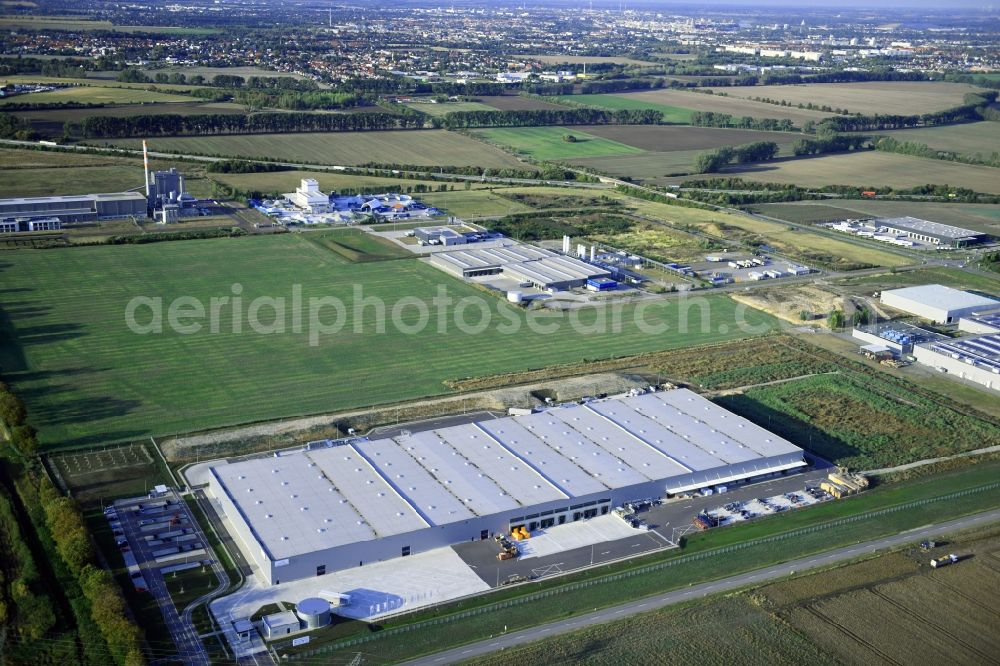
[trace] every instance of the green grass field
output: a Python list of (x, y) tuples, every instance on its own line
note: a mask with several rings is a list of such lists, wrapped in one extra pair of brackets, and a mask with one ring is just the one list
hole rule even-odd
[[(507, 146), (519, 152), (539, 160), (560, 160), (587, 157), (642, 154), (643, 150), (629, 145), (596, 136), (577, 128), (553, 127), (532, 127), (528, 128), (499, 128), (479, 130), (476, 133), (493, 142)], [(578, 141), (572, 143), (563, 139), (568, 135), (574, 136)]]
[(882, 379), (851, 373), (840, 375), (814, 376), (777, 385), (755, 388), (743, 394), (719, 399), (722, 405), (840, 465), (863, 470), (894, 466), (983, 447), (985, 442), (1000, 441), (1000, 426), (953, 410), (907, 390), (906, 384), (895, 385)]
[(160, 102), (191, 102), (191, 97), (146, 90), (129, 88), (100, 87), (96, 86), (72, 86), (52, 91), (18, 95), (0, 100), (0, 106), (15, 104), (57, 104), (61, 103), (128, 104)]
[[(0, 258), (3, 283), (0, 358), (5, 380), (21, 395), (46, 447), (69, 446), (196, 430), (281, 417), (337, 410), (445, 393), (444, 381), (713, 342), (764, 333), (776, 324), (768, 315), (740, 307), (724, 296), (706, 296), (707, 313), (697, 304), (666, 301), (639, 312), (647, 323), (666, 322), (671, 328), (657, 334), (640, 331), (635, 304), (623, 307), (621, 333), (612, 333), (610, 312), (524, 313), (415, 259), (346, 265), (343, 257), (306, 239), (304, 233), (274, 236), (38, 251), (9, 251)], [(468, 296), (480, 297), (491, 316), (484, 330), (467, 334), (459, 329), (445, 306), (445, 333), (438, 333), (437, 305), (427, 328), (407, 335), (400, 328), (416, 325), (421, 313), (411, 304), (395, 315), (404, 327), (391, 324), (392, 307), (405, 297), (431, 302), (440, 284), (455, 300)], [(211, 298), (231, 297), (241, 289), (243, 314), (234, 333), (233, 307), (221, 307), (215, 334), (206, 317), (200, 331), (186, 334), (171, 330), (166, 312), (175, 298), (188, 295), (209, 308)], [(163, 333), (136, 334), (126, 324), (126, 307), (135, 297), (162, 298)], [(284, 332), (260, 332), (275, 321), (273, 308), (260, 301), (259, 327), (251, 329), (250, 304), (260, 296), (285, 299)], [(379, 332), (376, 307), (354, 311), (356, 291), (384, 299), (390, 322)], [(346, 308), (342, 318), (333, 305), (311, 308), (331, 332), (310, 325), (309, 298), (339, 297)], [(478, 306), (466, 308), (465, 320), (475, 325), (483, 321)], [(145, 306), (136, 314), (136, 322), (150, 324), (155, 315)], [(301, 308), (293, 304), (294, 285), (301, 285)], [(590, 332), (573, 330), (573, 321), (591, 325)], [(543, 324), (556, 324), (555, 333), (538, 330)], [(739, 319), (759, 327), (745, 333)], [(301, 333), (296, 328), (295, 312), (301, 313)], [(687, 313), (687, 329), (683, 330), (681, 313)]]
[[(267, 159), (309, 164), (338, 165), (360, 165), (373, 162), (428, 166), (478, 166), (496, 168), (525, 168), (524, 164), (503, 152), (457, 133), (440, 130), (420, 131), (388, 131), (242, 135), (163, 138), (155, 138), (156, 151)], [(115, 139), (97, 142), (103, 145), (113, 145), (134, 149), (141, 148), (141, 139)]]
[(412, 253), (391, 241), (365, 232), (356, 228), (350, 228), (325, 231), (312, 231), (304, 232), (302, 237), (308, 241), (322, 248), (329, 250), (347, 263), (360, 263), (415, 257)]
[(530, 211), (532, 208), (506, 198), (487, 190), (480, 189), (471, 191), (457, 190), (453, 192), (434, 193), (419, 195), (420, 200), (443, 210), (452, 215), (464, 218), (470, 218), (496, 216)]
[(588, 95), (567, 95), (555, 97), (560, 101), (575, 104), (579, 104), (613, 111), (618, 110), (649, 109), (660, 110), (663, 114), (663, 122), (669, 123), (686, 124), (690, 123), (691, 115), (691, 109), (611, 94), (592, 94)]

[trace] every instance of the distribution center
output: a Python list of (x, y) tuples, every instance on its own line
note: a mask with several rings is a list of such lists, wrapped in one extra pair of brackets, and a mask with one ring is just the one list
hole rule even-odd
[(520, 526), (533, 530), (602, 515), (618, 504), (735, 483), (805, 466), (801, 448), (685, 389), (553, 407), (543, 412), (446, 427), (377, 440), (358, 439), (211, 467), (209, 490), (222, 506), (230, 525), (265, 583), (276, 584), (486, 537)]

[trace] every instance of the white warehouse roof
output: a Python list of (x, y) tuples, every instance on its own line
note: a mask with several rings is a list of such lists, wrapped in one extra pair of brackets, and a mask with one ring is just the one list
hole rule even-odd
[(1000, 306), (1000, 301), (965, 291), (955, 289), (942, 285), (932, 284), (882, 291), (882, 297), (883, 301), (887, 296), (911, 301), (926, 306), (952, 311), (970, 308), (984, 308)]
[(212, 467), (212, 474), (273, 560), (456, 522), (653, 481), (666, 481), (706, 470), (733, 470), (733, 477), (762, 473), (775, 465), (769, 458), (802, 452), (795, 445), (685, 389), (561, 406), (535, 414), (503, 418), (369, 441), (362, 441)]

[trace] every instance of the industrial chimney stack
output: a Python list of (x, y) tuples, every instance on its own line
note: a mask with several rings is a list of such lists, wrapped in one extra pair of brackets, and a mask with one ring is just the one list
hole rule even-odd
[(150, 198), (150, 179), (149, 166), (147, 142), (144, 139), (142, 143), (143, 149), (144, 167), (145, 189), (147, 200)]

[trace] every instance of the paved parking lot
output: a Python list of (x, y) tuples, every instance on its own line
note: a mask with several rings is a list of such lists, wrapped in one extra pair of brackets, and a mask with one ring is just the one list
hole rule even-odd
[(148, 591), (155, 598), (177, 649), (178, 654), (185, 664), (209, 664), (209, 658), (194, 626), (183, 618), (170, 597), (161, 568), (192, 562), (208, 562), (213, 564), (211, 551), (206, 551), (207, 541), (197, 522), (190, 519), (185, 502), (172, 490), (157, 498), (141, 497), (116, 501), (109, 519), (116, 532), (116, 538), (127, 543), (123, 545), (135, 559), (135, 565), (129, 569), (134, 582), (144, 581)]
[[(529, 541), (519, 543), (528, 556), (502, 561), (495, 559), (500, 547), (492, 540), (464, 543), (452, 547), (483, 581), (492, 587), (500, 584), (513, 576), (537, 578), (672, 547), (685, 534), (695, 530), (691, 520), (701, 511), (716, 508), (735, 501), (746, 502), (756, 499), (802, 490), (806, 485), (817, 486), (831, 470), (828, 463), (819, 461), (805, 471), (776, 477), (749, 485), (731, 486), (729, 492), (709, 496), (670, 500), (642, 511), (636, 515), (650, 526), (649, 532), (631, 528), (621, 519), (610, 514), (577, 524), (558, 526), (546, 531), (542, 546), (536, 547)], [(592, 541), (581, 543), (577, 540), (586, 534), (578, 526), (595, 525)], [(572, 536), (560, 537), (560, 530), (574, 529)], [(552, 544), (565, 543), (566, 549), (552, 548)]]

